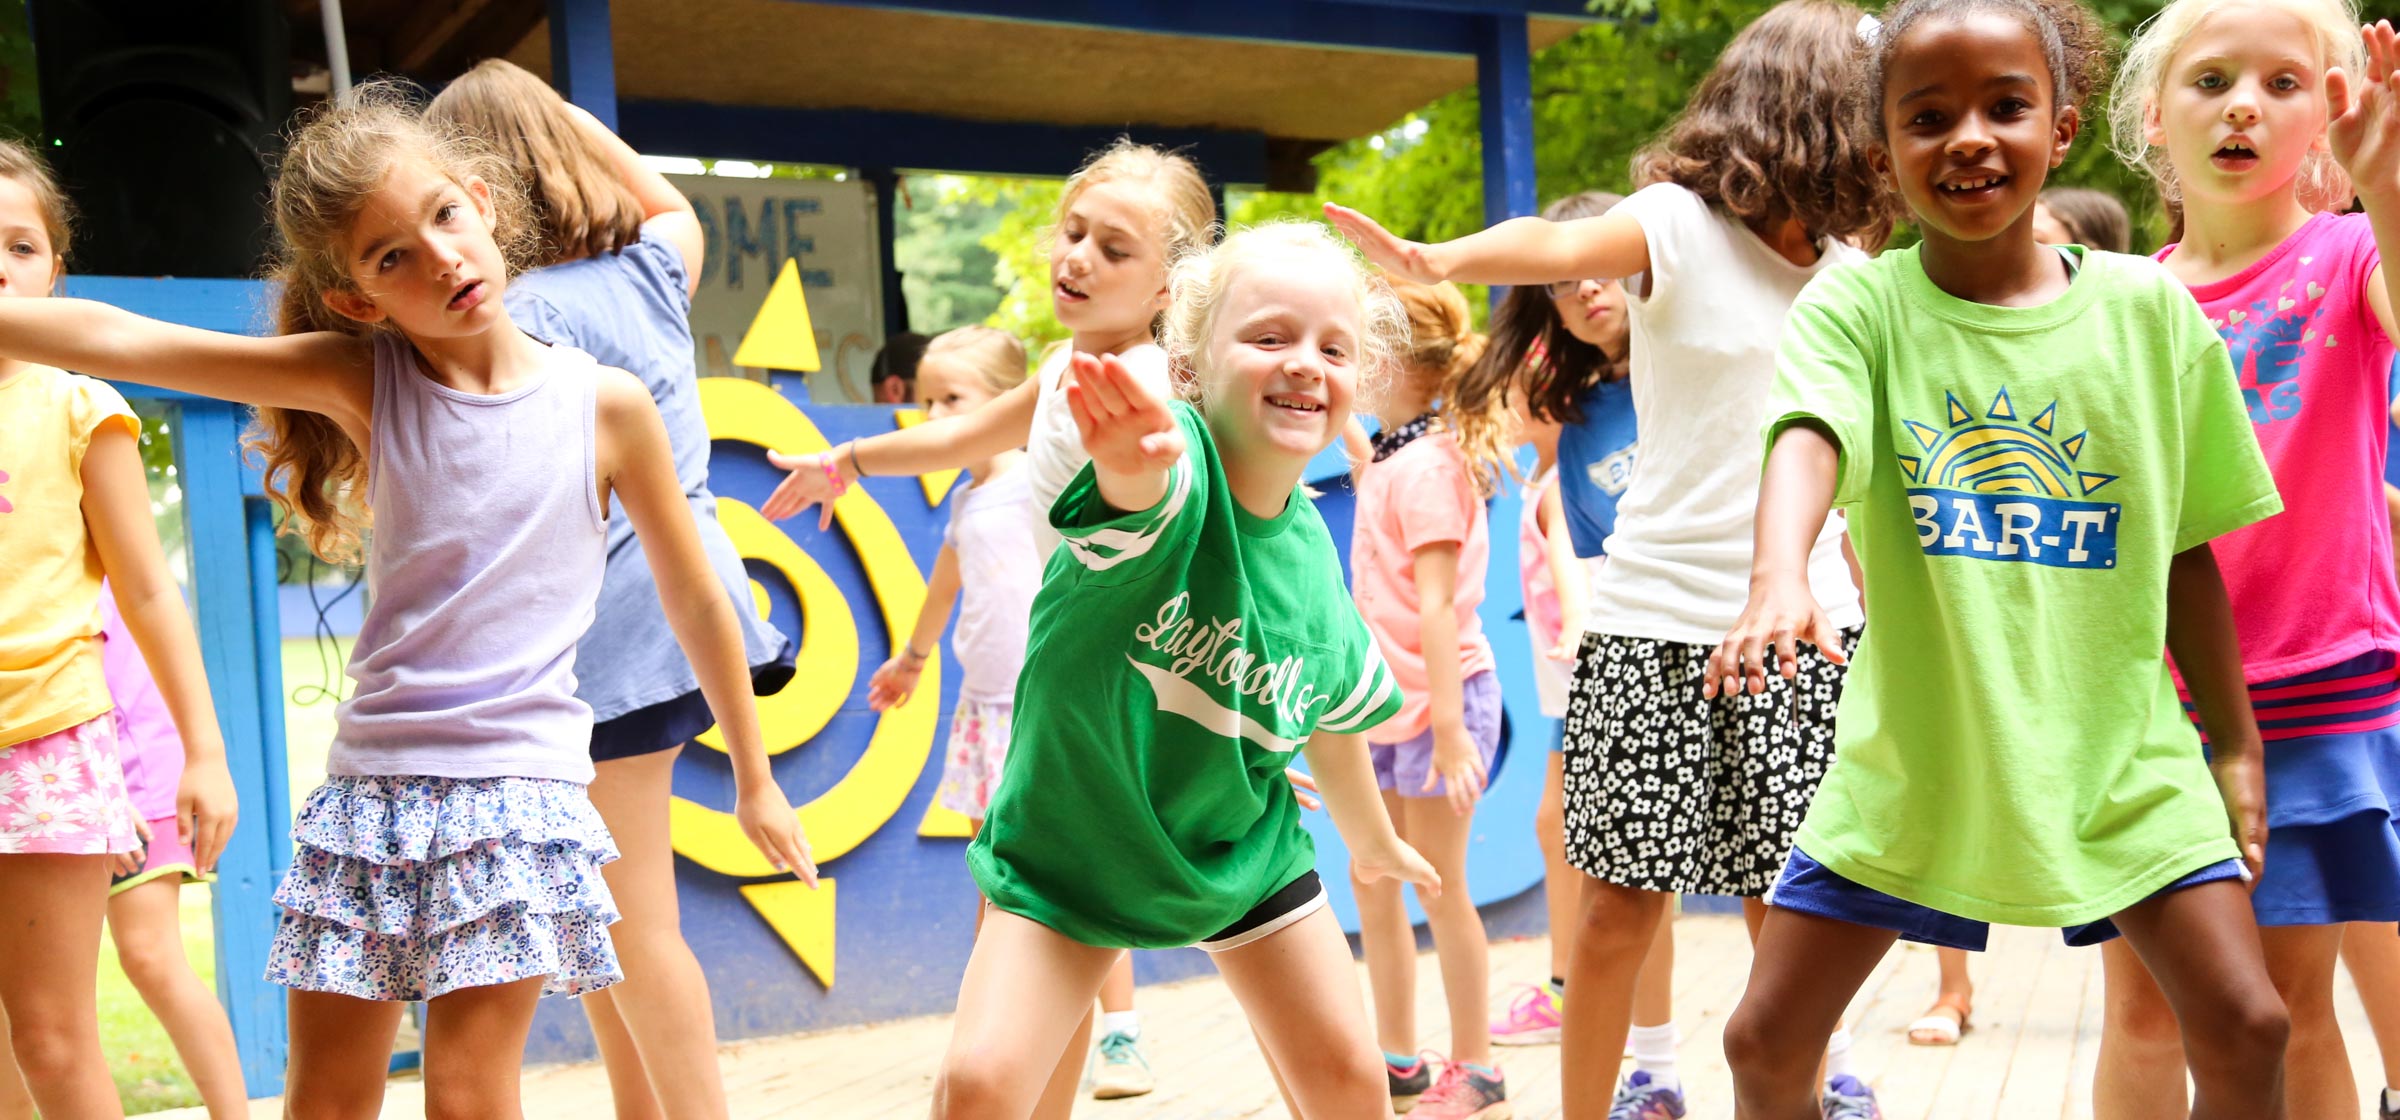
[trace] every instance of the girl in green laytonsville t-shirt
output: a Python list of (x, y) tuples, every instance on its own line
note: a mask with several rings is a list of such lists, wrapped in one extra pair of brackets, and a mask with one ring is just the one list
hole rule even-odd
[(1385, 1107), (1386, 1086), (1344, 938), (1326, 905), (1284, 766), (1303, 748), (1361, 879), (1393, 877), (1438, 890), (1439, 876), (1396, 835), (1384, 812), (1361, 733), (1400, 707), (1398, 689), (1347, 594), (1331, 537), (1298, 484), (1307, 462), (1337, 438), (1357, 396), (1386, 378), (1406, 329), (1392, 294), (1322, 228), (1289, 222), (1238, 233), (1175, 267), (1166, 341), (1199, 403), (1164, 402), (1116, 360), (1076, 355), (1068, 397), (1090, 461), (1049, 512), (1064, 541), (1036, 598), (1005, 773), (968, 863), (990, 905), (964, 979), (936, 1097), (935, 1116), (1032, 1108), (1121, 948), (1197, 945), (1212, 952), (1302, 1114), (1355, 1114)]
[[(1910, 209), (1923, 243), (1820, 275), (1796, 302), (1779, 347), (1749, 604), (1708, 664), (1708, 691), (1761, 690), (1769, 674), (1787, 671), (1796, 643), (1839, 640), (1802, 578), (1807, 546), (1833, 505), (1844, 507), (1864, 576), (1867, 622), (1836, 718), (1836, 752), (1771, 894), (1746, 994), (1725, 1032), (1741, 1114), (1771, 1120), (1809, 1116), (1813, 1048), (1896, 938), (1981, 950), (1990, 923), (2062, 927), (2071, 945), (2125, 934), (2181, 1016), (2201, 1115), (2276, 1115), (2283, 1023), (2242, 882), (2262, 859), (2265, 824), (2260, 742), (2243, 681), (2231, 609), (2208, 541), (2281, 509), (2223, 345), (2177, 281), (2145, 258), (2037, 244), (2031, 214), (2047, 171), (2065, 159), (2105, 43), (2094, 16), (2072, 0), (1901, 0), (1872, 35), (1864, 114), (1887, 184)], [(2171, 650), (2214, 745), (2205, 756), (2168, 672)]]

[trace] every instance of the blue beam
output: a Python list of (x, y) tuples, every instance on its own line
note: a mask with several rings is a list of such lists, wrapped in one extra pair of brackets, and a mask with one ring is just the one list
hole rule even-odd
[[(284, 992), (263, 980), (275, 921), (271, 895), (289, 861), (288, 798), (272, 514), (260, 491), (258, 475), (242, 461), (238, 439), (248, 411), (243, 405), (133, 385), (118, 386), (129, 397), (171, 400), (179, 406), (176, 444), (202, 656), (224, 739), (242, 817), (221, 859), (213, 892), (216, 975), (219, 998), (228, 1010), (248, 1088), (260, 1096), (280, 1094), (288, 1049)], [(254, 334), (266, 331), (267, 285), (254, 281), (70, 276), (65, 294), (107, 302), (152, 317), (204, 328)]]
[(553, 83), (563, 97), (593, 114), (602, 123), (614, 131), (619, 124), (609, 0), (547, 0)]
[(1455, 13), (1596, 20), (1602, 18), (1594, 10), (1595, 0), (1326, 0), (1326, 2), (1369, 7), (1415, 9)]
[[(1531, 95), (1530, 60), (1527, 20), (1521, 16), (1478, 16), (1477, 63), (1485, 217), (1487, 225), (1535, 212), (1537, 204)], [(1495, 286), (1490, 294), (1495, 307), (1505, 291)]]
[(887, 341), (891, 336), (911, 329), (902, 274), (897, 264), (895, 251), (898, 198), (898, 173), (889, 167), (862, 168), (862, 177), (873, 186), (876, 196), (876, 235), (880, 265), (884, 331)]
[(1184, 0), (824, 0), (848, 6), (1156, 34), (1375, 51), (1465, 55), (1475, 52), (1475, 16), (1429, 4), (1406, 6), (1320, 0), (1213, 0), (1206, 4)]
[(1185, 148), (1213, 180), (1250, 184), (1266, 182), (1269, 163), (1263, 133), (1143, 126), (1074, 126), (988, 121), (866, 110), (737, 106), (675, 101), (628, 101), (623, 103), (619, 133), (637, 150), (651, 154), (825, 164), (845, 167), (935, 170), (1002, 176), (1063, 176), (1120, 135), (1171, 148)]

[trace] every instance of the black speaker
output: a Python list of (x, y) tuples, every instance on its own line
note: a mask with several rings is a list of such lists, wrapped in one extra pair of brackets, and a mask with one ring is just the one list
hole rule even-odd
[(265, 201), (280, 131), (292, 107), (287, 17), (276, 0), (29, 0), (48, 156), (81, 214), (70, 268), (84, 274), (236, 277), (256, 274), (270, 247)]

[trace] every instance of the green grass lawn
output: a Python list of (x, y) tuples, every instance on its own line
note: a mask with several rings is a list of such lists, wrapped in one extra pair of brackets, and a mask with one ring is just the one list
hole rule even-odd
[[(129, 1115), (201, 1104), (163, 1029), (147, 1010), (120, 967), (112, 943), (103, 942), (100, 962), (98, 1005), (103, 1047)], [(330, 683), (314, 642), (299, 640), (284, 642), (283, 664), (292, 807), (324, 778), (325, 755), (333, 733), (335, 698), (317, 693), (311, 685), (347, 685), (339, 669), (348, 652), (346, 644), (329, 654)], [(189, 886), (181, 893), (181, 924), (187, 951), (203, 981), (214, 984), (214, 961), (209, 889)], [(256, 827), (257, 818), (246, 809), (242, 828)], [(295, 693), (312, 702), (303, 704), (291, 699)]]

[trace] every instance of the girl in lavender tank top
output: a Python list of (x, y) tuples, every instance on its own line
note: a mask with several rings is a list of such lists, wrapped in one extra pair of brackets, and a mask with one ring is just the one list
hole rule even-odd
[(428, 1001), (424, 1056), (428, 1093), (466, 1116), (518, 1116), (517, 1072), (537, 997), (597, 990), (620, 979), (606, 927), (618, 914), (599, 870), (617, 851), (586, 796), (592, 709), (576, 697), (573, 650), (595, 613), (610, 503), (620, 503), (643, 540), (668, 619), (691, 661), (734, 759), (740, 824), (773, 863), (813, 883), (814, 869), (792, 808), (767, 771), (735, 608), (704, 555), (656, 406), (635, 377), (524, 335), (503, 311), (502, 295), (527, 224), (523, 196), (507, 168), (478, 146), (426, 123), (394, 85), (370, 84), (313, 117), (290, 141), (272, 206), (283, 249), (278, 337), (259, 339), (170, 326), (85, 300), (0, 300), (0, 334), (0, 355), (258, 405), (251, 445), (266, 459), (268, 490), (321, 555), (355, 554), (371, 508), (377, 532), (365, 559), (373, 600), (348, 669), (356, 688), (340, 709), (328, 775), (300, 811), (268, 978), (291, 988), (288, 1108), (296, 1115), (374, 1111), (404, 1001)]

